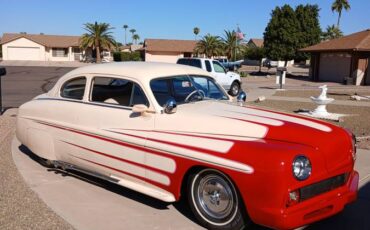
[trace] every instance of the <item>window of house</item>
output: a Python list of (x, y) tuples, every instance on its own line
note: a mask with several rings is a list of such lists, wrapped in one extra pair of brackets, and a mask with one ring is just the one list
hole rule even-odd
[(84, 95), (86, 84), (86, 78), (84, 77), (77, 77), (79, 78), (75, 78), (68, 81), (62, 86), (61, 91), (61, 97), (78, 100), (82, 100)]
[(52, 56), (55, 57), (67, 57), (68, 55), (68, 48), (52, 48)]
[(105, 77), (94, 77), (92, 86), (91, 99), (92, 102), (97, 102), (117, 105), (131, 107), (137, 104), (144, 104), (148, 106), (150, 105), (143, 91), (139, 85), (131, 81), (125, 79)]

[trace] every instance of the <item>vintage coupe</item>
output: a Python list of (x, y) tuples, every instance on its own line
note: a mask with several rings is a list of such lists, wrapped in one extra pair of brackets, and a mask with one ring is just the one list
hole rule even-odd
[[(92, 174), (166, 202), (174, 202), (185, 196), (197, 220), (205, 227), (211, 229), (235, 229), (248, 228), (251, 222), (277, 229), (291, 229), (308, 224), (338, 213), (349, 203), (356, 200), (359, 176), (354, 169), (356, 154), (354, 136), (346, 130), (322, 121), (246, 106), (236, 105), (221, 87), (204, 71), (198, 68), (173, 64), (131, 62), (93, 65), (76, 69), (63, 76), (48, 93), (38, 96), (20, 107), (18, 113), (16, 137), (50, 166), (76, 170)], [(240, 103), (244, 95), (238, 97)]]

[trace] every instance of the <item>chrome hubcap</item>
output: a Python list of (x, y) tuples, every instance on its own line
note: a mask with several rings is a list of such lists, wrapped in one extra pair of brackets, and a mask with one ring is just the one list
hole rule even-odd
[(220, 219), (226, 218), (232, 213), (234, 205), (234, 200), (232, 191), (229, 185), (223, 178), (216, 175), (209, 175), (202, 178), (199, 184), (198, 191), (198, 201), (201, 207), (206, 214), (213, 218)]

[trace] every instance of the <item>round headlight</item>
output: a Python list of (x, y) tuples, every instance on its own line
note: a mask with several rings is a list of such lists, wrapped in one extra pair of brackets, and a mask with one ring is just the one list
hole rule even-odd
[(311, 171), (312, 169), (311, 164), (308, 158), (302, 155), (300, 155), (295, 158), (292, 165), (293, 175), (294, 175), (296, 179), (301, 180), (299, 181), (305, 180), (311, 175)]

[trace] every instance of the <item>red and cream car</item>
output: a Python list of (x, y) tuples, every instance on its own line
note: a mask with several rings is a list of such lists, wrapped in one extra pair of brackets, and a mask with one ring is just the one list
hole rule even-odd
[[(277, 229), (290, 229), (309, 224), (340, 212), (346, 204), (356, 200), (359, 176), (354, 167), (356, 152), (353, 135), (346, 130), (321, 121), (247, 106), (236, 105), (226, 93), (207, 72), (197, 68), (173, 64), (147, 63), (108, 63), (79, 68), (63, 76), (50, 91), (19, 107), (16, 136), (20, 141), (49, 165), (89, 173), (166, 202), (174, 202), (185, 196), (197, 220), (205, 227), (211, 229), (235, 229), (248, 228), (251, 222)], [(243, 92), (238, 99), (243, 100)]]

